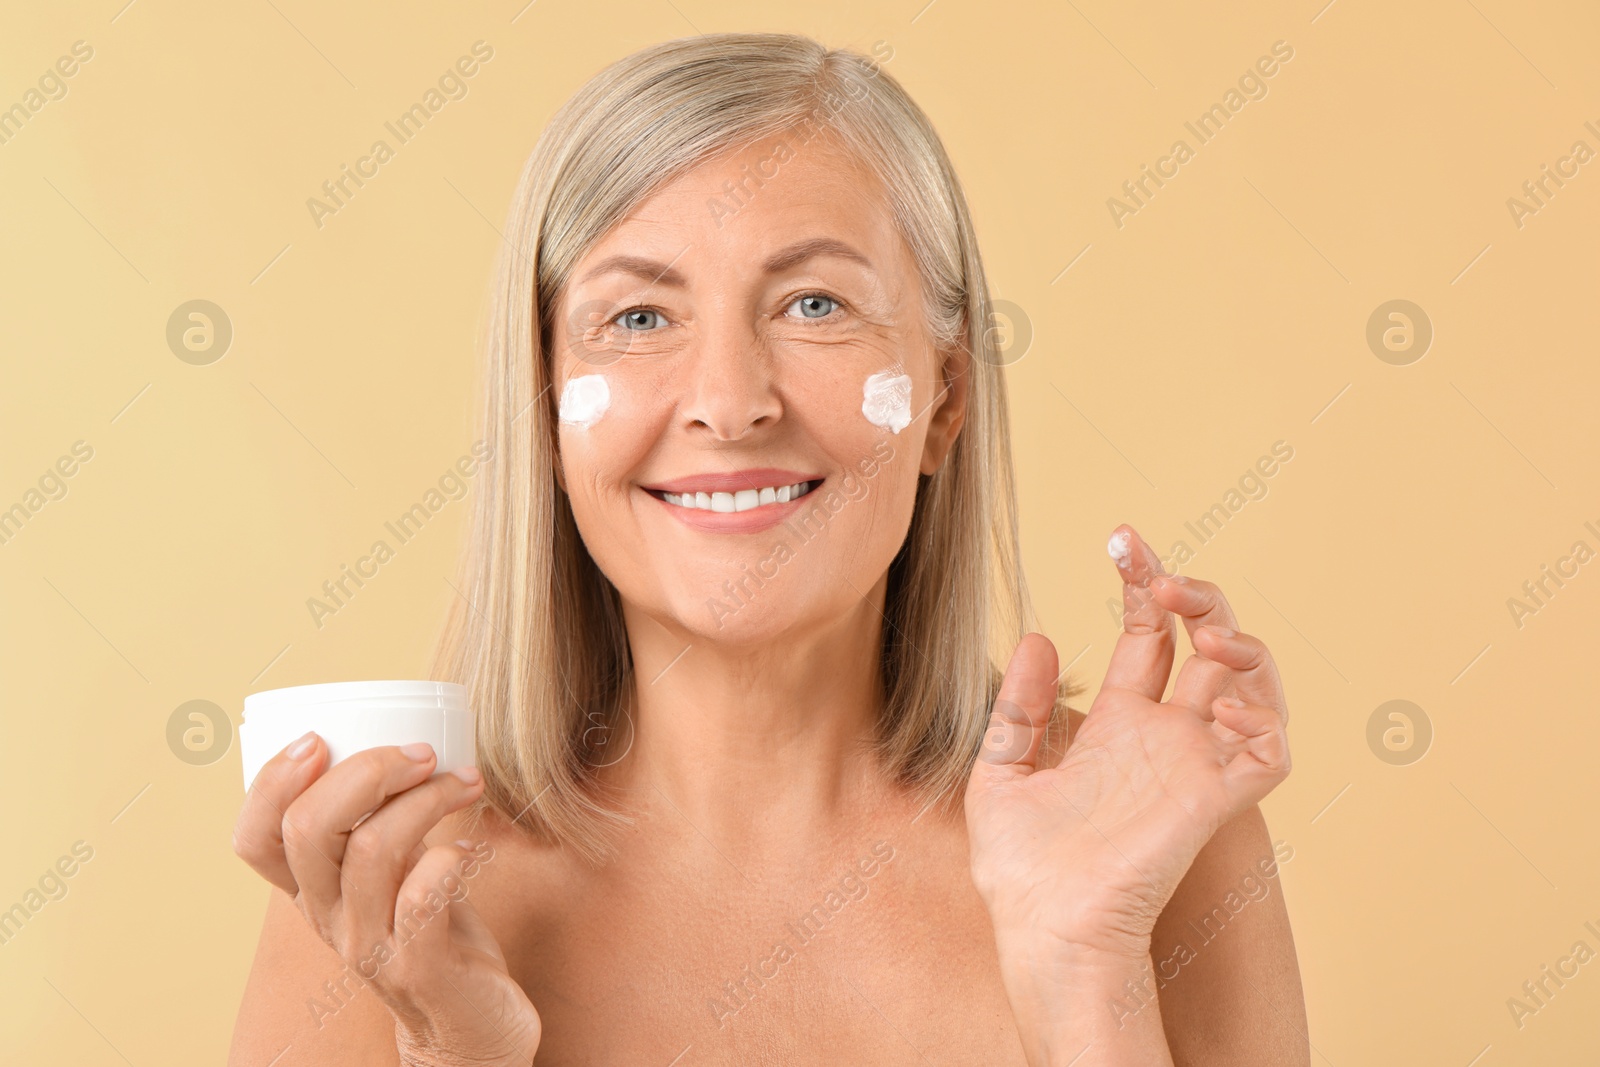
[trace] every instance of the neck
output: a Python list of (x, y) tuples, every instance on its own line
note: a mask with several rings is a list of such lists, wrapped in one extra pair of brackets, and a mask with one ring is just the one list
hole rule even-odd
[(614, 784), (645, 803), (682, 817), (697, 831), (731, 847), (758, 849), (771, 840), (803, 841), (836, 828), (839, 816), (858, 813), (863, 799), (882, 781), (873, 746), (883, 701), (879, 662), (885, 582), (880, 582), (858, 605), (822, 626), (755, 644), (717, 644), (625, 604), (624, 613), (635, 670), (631, 746), (606, 775)]

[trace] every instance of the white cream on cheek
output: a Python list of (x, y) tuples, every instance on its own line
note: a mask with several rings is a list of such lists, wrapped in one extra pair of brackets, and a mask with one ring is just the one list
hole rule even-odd
[(569, 380), (563, 390), (559, 406), (559, 417), (562, 422), (584, 429), (591, 427), (606, 413), (610, 404), (610, 393), (607, 381), (603, 375), (593, 374), (576, 377)]
[(910, 377), (903, 374), (875, 373), (866, 380), (863, 389), (862, 413), (874, 425), (897, 434), (911, 422), (911, 397), (912, 385)]

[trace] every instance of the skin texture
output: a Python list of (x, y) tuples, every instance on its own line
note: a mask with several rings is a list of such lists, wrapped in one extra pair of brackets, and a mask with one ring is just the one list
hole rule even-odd
[[(236, 1029), (231, 1064), (523, 1064), (577, 1064), (1046, 1063), (1111, 1064), (1279, 1065), (1309, 1063), (1299, 975), (1280, 886), (1259, 872), (1274, 854), (1256, 803), (1288, 770), (1281, 686), (1264, 646), (1248, 637), (1225, 641), (1198, 626), (1233, 618), (1218, 590), (1204, 582), (1151, 587), (1159, 562), (1135, 533), (1121, 578), (1129, 611), (1109, 677), (1086, 717), (1073, 712), (1064, 752), (1041, 743), (1056, 653), (1040, 634), (1019, 645), (963, 809), (920, 809), (871, 757), (885, 574), (910, 521), (918, 473), (939, 469), (962, 426), (965, 353), (936, 350), (923, 329), (918, 274), (873, 178), (823, 137), (806, 144), (730, 219), (706, 208), (770, 143), (711, 160), (656, 193), (584, 256), (556, 310), (553, 404), (570, 377), (605, 374), (612, 406), (593, 427), (560, 426), (558, 473), (588, 550), (621, 593), (640, 691), (635, 715), (605, 784), (636, 819), (610, 863), (594, 868), (534, 841), (500, 815), (467, 829), (457, 813), (481, 793), (481, 782), (440, 775), (396, 749), (375, 749), (325, 772), (321, 742), (268, 764), (240, 814), (235, 850), (275, 887)], [(798, 470), (830, 489), (857, 482), (825, 530), (774, 568), (773, 533), (714, 533), (682, 523), (647, 486), (759, 467)], [(1151, 993), (1131, 1000), (1128, 989), (1252, 872), (1267, 888)], [(862, 382), (893, 367), (912, 377), (912, 423), (896, 436), (861, 415)], [(763, 269), (781, 251), (820, 237), (846, 242), (869, 263), (830, 253)], [(1176, 645), (1175, 611), (1198, 648), (1162, 704)], [(642, 274), (589, 274), (615, 254), (655, 262)], [(729, 601), (723, 583), (757, 570), (764, 579), (753, 595)], [(427, 919), (409, 940), (396, 924), (420, 906)], [(1212, 703), (1232, 693), (1248, 701), (1240, 710)], [(392, 959), (367, 966), (380, 945)]]

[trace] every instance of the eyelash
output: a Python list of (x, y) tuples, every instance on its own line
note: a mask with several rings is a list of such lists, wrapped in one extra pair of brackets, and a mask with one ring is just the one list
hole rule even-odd
[[(818, 296), (824, 297), (835, 303), (835, 311), (850, 311), (850, 306), (846, 302), (830, 293), (819, 290), (798, 291), (788, 297), (783, 306), (785, 310), (795, 302), (807, 297)], [(652, 311), (665, 317), (658, 308), (646, 305), (639, 305), (620, 312), (610, 320), (610, 325), (616, 326), (618, 319), (640, 311)], [(802, 317), (800, 321), (815, 323), (831, 321), (834, 316), (830, 314), (821, 318), (808, 318)], [(653, 332), (651, 331), (629, 331), (633, 332)]]

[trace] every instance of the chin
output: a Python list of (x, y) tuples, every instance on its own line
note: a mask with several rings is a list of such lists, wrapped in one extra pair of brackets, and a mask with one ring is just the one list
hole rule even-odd
[(781, 574), (758, 585), (747, 566), (737, 581), (727, 576), (727, 568), (720, 568), (712, 574), (685, 581), (665, 607), (665, 614), (679, 627), (689, 632), (696, 641), (733, 647), (757, 645), (841, 621), (856, 605), (853, 595), (848, 603), (835, 603), (831, 597), (825, 602), (800, 574)]

